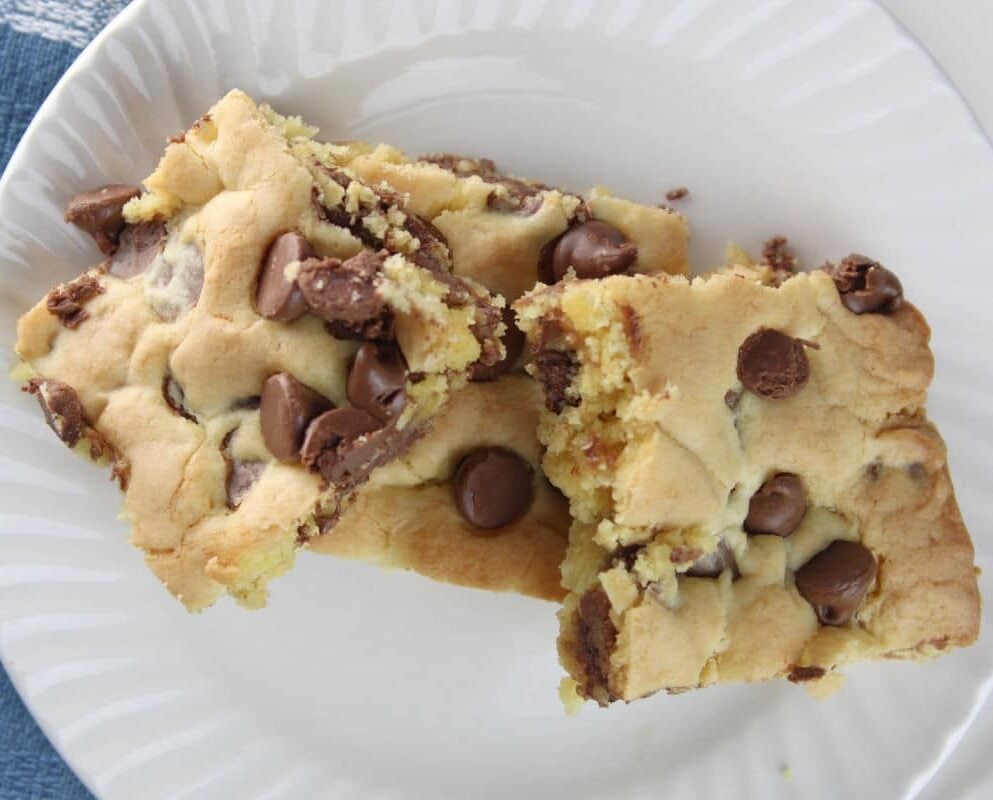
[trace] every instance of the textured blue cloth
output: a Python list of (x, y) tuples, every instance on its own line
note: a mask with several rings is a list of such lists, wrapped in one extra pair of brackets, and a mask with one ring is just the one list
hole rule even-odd
[[(0, 171), (5, 168), (20, 137), (54, 84), (75, 59), (84, 45), (126, 4), (128, 0), (0, 0)], [(4, 671), (0, 669), (0, 800), (86, 800), (92, 797), (52, 748), (25, 708)]]

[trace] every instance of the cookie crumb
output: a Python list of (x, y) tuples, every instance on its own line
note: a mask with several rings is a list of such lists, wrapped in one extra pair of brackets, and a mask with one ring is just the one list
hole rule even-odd
[(778, 235), (764, 241), (762, 251), (762, 263), (766, 264), (774, 270), (792, 273), (796, 270), (797, 259), (789, 245), (788, 237)]
[(685, 186), (679, 186), (668, 191), (665, 195), (666, 200), (670, 202), (674, 202), (682, 199), (688, 196), (689, 192), (688, 188)]
[(781, 766), (780, 772), (784, 780), (788, 782), (793, 781), (794, 777), (794, 773), (792, 768), (788, 765)]
[(561, 679), (559, 686), (559, 695), (565, 711), (568, 716), (577, 716), (584, 702), (578, 691), (578, 684), (571, 678), (565, 677)]

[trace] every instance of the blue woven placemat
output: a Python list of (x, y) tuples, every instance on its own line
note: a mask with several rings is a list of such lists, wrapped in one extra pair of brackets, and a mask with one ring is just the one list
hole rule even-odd
[[(55, 83), (94, 35), (127, 4), (128, 0), (0, 0), (0, 172), (5, 168), (15, 147), (35, 113)], [(52, 748), (23, 705), (4, 670), (0, 670), (0, 800), (86, 800), (92, 797)]]

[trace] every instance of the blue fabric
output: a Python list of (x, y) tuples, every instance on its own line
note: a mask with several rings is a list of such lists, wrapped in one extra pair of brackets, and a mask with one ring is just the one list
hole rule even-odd
[[(126, 4), (127, 0), (0, 0), (0, 172), (5, 168), (20, 137), (54, 84), (79, 54), (81, 48)], [(5, 670), (0, 670), (0, 800), (87, 800), (92, 797), (50, 745), (27, 711), (9, 680)]]

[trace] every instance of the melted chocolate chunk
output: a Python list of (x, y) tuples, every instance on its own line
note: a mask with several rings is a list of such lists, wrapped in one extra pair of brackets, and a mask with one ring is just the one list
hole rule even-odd
[(509, 307), (502, 309), (502, 320), (506, 327), (505, 332), (501, 338), (505, 351), (504, 357), (490, 365), (485, 365), (481, 359), (471, 366), (469, 372), (469, 380), (474, 381), (491, 381), (510, 371), (517, 362), (524, 348), (525, 342), (525, 336), (516, 324), (516, 320), (513, 310)]
[(226, 491), (226, 505), (232, 509), (237, 508), (260, 477), (266, 466), (264, 461), (241, 461), (228, 458), (227, 462)]
[(502, 357), (496, 332), (503, 317), (502, 310), (486, 302), (473, 301), (475, 305), (475, 318), (470, 329), (480, 345), (481, 353), (475, 364), (480, 367), (489, 367), (500, 361)]
[(494, 161), (490, 159), (470, 157), (449, 153), (422, 156), (417, 160), (437, 165), (461, 177), (476, 176), (488, 178), (499, 174)]
[(343, 338), (381, 338), (387, 328), (391, 329), (392, 314), (386, 303), (379, 295), (377, 290), (386, 253), (365, 250), (343, 262), (334, 258), (321, 260), (313, 259), (302, 262), (297, 281), (303, 296), (313, 312), (327, 321), (335, 335), (344, 334)]
[(600, 705), (606, 705), (615, 697), (609, 688), (610, 670), (610, 658), (616, 642), (617, 630), (610, 618), (611, 605), (609, 599), (601, 587), (585, 591), (580, 600), (578, 607), (578, 657), (583, 666), (583, 679), (580, 686), (582, 696), (596, 699)]
[(712, 578), (718, 577), (728, 569), (732, 570), (733, 577), (738, 578), (739, 572), (734, 552), (725, 541), (721, 539), (714, 551), (698, 559), (694, 563), (684, 574), (691, 577)]
[(195, 415), (190, 412), (185, 405), (185, 393), (181, 385), (170, 374), (166, 374), (163, 379), (162, 390), (163, 396), (167, 404), (177, 414), (186, 419), (195, 423), (198, 421)]
[(408, 374), (406, 362), (400, 349), (395, 343), (367, 342), (360, 347), (348, 376), (346, 389), (349, 402), (354, 406), (367, 412), (383, 423), (400, 414), (406, 404), (405, 386)]
[(338, 339), (356, 341), (390, 341), (395, 338), (394, 317), (390, 309), (386, 309), (379, 317), (361, 322), (325, 321), (324, 327), (331, 336)]
[(538, 267), (539, 277), (542, 282), (551, 284), (562, 280), (571, 267), (579, 279), (599, 278), (622, 272), (636, 262), (638, 250), (616, 227), (599, 220), (590, 220), (573, 226), (564, 233), (544, 246), (540, 254)]
[(347, 484), (354, 480), (357, 474), (367, 472), (381, 450), (380, 445), (371, 434), (380, 429), (380, 422), (365, 411), (355, 408), (336, 408), (322, 414), (313, 420), (307, 429), (300, 453), (302, 462), (308, 469), (320, 473), (324, 479), (333, 484)]
[(838, 289), (842, 303), (852, 312), (859, 315), (867, 313), (884, 313), (899, 309), (903, 299), (903, 290), (899, 279), (890, 271), (877, 262), (864, 256), (852, 254), (842, 260), (838, 267), (828, 270)]
[(60, 285), (51, 291), (46, 298), (46, 309), (56, 317), (65, 328), (75, 329), (84, 321), (89, 318), (89, 314), (84, 307), (85, 303), (105, 291), (96, 276), (85, 274), (68, 283)]
[(73, 224), (93, 237), (99, 248), (106, 255), (114, 254), (118, 246), (120, 233), (124, 227), (123, 207), (131, 199), (141, 194), (141, 188), (136, 186), (111, 184), (78, 194), (70, 199), (65, 214), (65, 221)]
[(314, 252), (307, 239), (300, 232), (292, 231), (283, 234), (277, 238), (269, 248), (262, 264), (256, 295), (256, 308), (260, 315), (268, 319), (287, 322), (295, 320), (307, 312), (307, 304), (295, 280), (286, 276), (286, 267), (293, 262), (302, 262), (314, 257)]
[(308, 426), (314, 418), (333, 408), (333, 404), (324, 396), (297, 380), (287, 373), (279, 373), (269, 377), (264, 383), (260, 403), (260, 418), (262, 434), (267, 446), (274, 456), (281, 461), (294, 461), (300, 454), (300, 449)]
[(799, 593), (812, 605), (819, 620), (823, 625), (838, 626), (846, 624), (856, 612), (876, 575), (877, 565), (872, 553), (861, 543), (837, 539), (796, 571), (795, 582)]
[(558, 350), (548, 350), (540, 349), (533, 355), (533, 363), (537, 373), (537, 377), (544, 389), (546, 409), (558, 414), (567, 406), (579, 406), (580, 398), (571, 392), (572, 383), (579, 370), (579, 362), (574, 353)]
[[(350, 230), (356, 222), (356, 217), (339, 206), (326, 206), (322, 201), (320, 192), (315, 185), (312, 189), (312, 206), (319, 218), (334, 225)], [(344, 186), (347, 187), (347, 181)]]
[(69, 385), (53, 379), (31, 378), (23, 389), (36, 397), (43, 412), (47, 423), (62, 441), (71, 448), (75, 447), (88, 425), (82, 404), (76, 391)]
[(626, 304), (619, 307), (622, 317), (622, 324), (626, 340), (633, 355), (637, 355), (641, 349), (643, 337), (640, 314), (631, 306)]
[(118, 482), (122, 490), (126, 490), (130, 476), (130, 464), (99, 432), (90, 426), (81, 401), (76, 391), (69, 385), (53, 379), (33, 378), (26, 383), (23, 390), (36, 396), (49, 426), (68, 447), (74, 448), (84, 436), (88, 442), (90, 459), (97, 461), (109, 457), (112, 463), (111, 478)]
[(505, 192), (492, 192), (487, 199), (487, 207), (494, 211), (530, 215), (536, 212), (542, 205), (540, 193), (549, 187), (541, 183), (521, 180), (507, 175), (500, 172), (491, 159), (465, 157), (454, 154), (441, 154), (424, 156), (419, 160), (437, 165), (460, 177), (478, 176), (489, 183), (496, 183), (504, 186)]
[(769, 328), (761, 328), (747, 338), (739, 348), (737, 364), (737, 375), (746, 389), (761, 397), (772, 400), (789, 398), (803, 389), (810, 377), (810, 367), (803, 342), (777, 330)]
[(165, 225), (157, 222), (144, 222), (133, 226), (127, 225), (120, 234), (120, 244), (118, 250), (106, 263), (107, 271), (114, 276), (124, 279), (128, 279), (144, 272), (151, 264), (162, 250), (166, 234)]
[[(422, 268), (438, 275), (449, 276), (450, 259), (447, 241), (441, 231), (430, 222), (406, 211), (406, 218), (402, 228), (419, 241), (419, 248), (412, 253), (407, 253), (406, 257)], [(399, 208), (403, 208), (403, 202), (401, 197), (394, 195), (385, 200), (383, 204), (394, 205)], [(450, 290), (460, 290), (462, 285), (448, 280)]]
[(457, 508), (466, 520), (481, 529), (494, 529), (503, 527), (518, 520), (527, 512), (533, 498), (533, 481), (531, 468), (523, 458), (512, 451), (499, 447), (484, 447), (474, 451), (462, 459), (455, 472), (454, 481), (455, 500)]
[(748, 512), (744, 522), (744, 529), (750, 534), (769, 534), (785, 537), (793, 533), (803, 519), (806, 509), (806, 496), (803, 484), (798, 476), (788, 473), (780, 473), (764, 483), (755, 493), (750, 500)]

